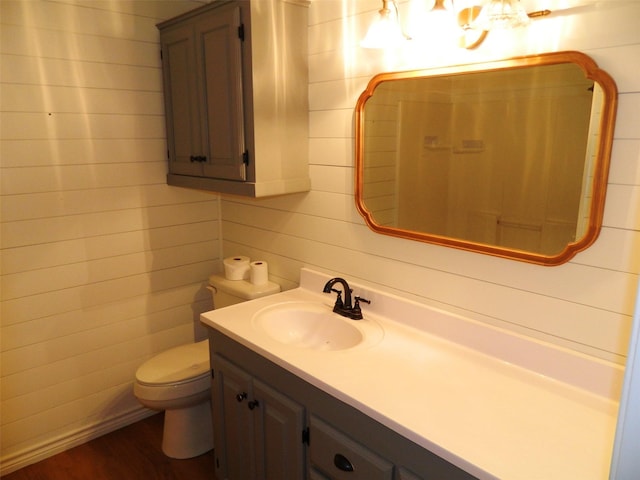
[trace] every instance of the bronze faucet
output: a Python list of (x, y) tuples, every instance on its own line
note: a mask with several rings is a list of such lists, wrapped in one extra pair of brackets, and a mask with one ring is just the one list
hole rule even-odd
[[(363, 318), (362, 312), (360, 306), (360, 301), (370, 304), (370, 301), (360, 297), (356, 296), (354, 305), (352, 305), (352, 298), (351, 296), (352, 290), (345, 279), (339, 277), (335, 277), (328, 281), (323, 288), (323, 292), (326, 293), (337, 292), (337, 298), (332, 311), (346, 317), (355, 320), (359, 320)], [(341, 291), (332, 287), (337, 283), (342, 284), (343, 290)], [(344, 291), (344, 300), (343, 302), (342, 295)]]

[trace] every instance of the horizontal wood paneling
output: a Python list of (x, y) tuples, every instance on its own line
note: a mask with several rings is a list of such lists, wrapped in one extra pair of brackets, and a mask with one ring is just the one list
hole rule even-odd
[[(623, 288), (635, 274), (571, 263), (555, 268), (543, 268), (522, 263), (515, 263), (505, 260), (498, 260), (507, 267), (499, 271), (484, 271), (495, 259), (483, 256), (470, 263), (468, 258), (465, 263), (452, 263), (458, 251), (448, 249), (441, 253), (446, 256), (440, 260), (429, 256), (430, 250), (439, 253), (443, 247), (434, 246), (377, 235), (362, 226), (348, 224), (339, 220), (315, 218), (310, 220), (307, 216), (264, 209), (257, 215), (252, 207), (226, 201), (224, 205), (224, 230), (229, 233), (246, 225), (272, 235), (280, 234), (334, 245), (347, 249), (358, 249), (360, 243), (367, 246), (367, 251), (378, 256), (385, 256), (416, 265), (471, 278), (512, 289), (568, 300), (572, 302), (627, 315), (632, 313), (633, 297)], [(400, 241), (403, 247), (393, 252), (388, 251), (389, 247)], [(252, 244), (260, 242), (259, 234)], [(479, 256), (476, 254), (464, 253), (465, 256)], [(252, 233), (249, 238), (255, 239), (256, 235)], [(420, 256), (421, 251), (426, 255)]]
[[(315, 232), (327, 230), (334, 239), (329, 242), (308, 239), (224, 221), (225, 238), (241, 239), (244, 251), (254, 257), (253, 249), (263, 249), (262, 245), (273, 245), (269, 252), (342, 276), (414, 296), (437, 306), (462, 311), (467, 316), (565, 345), (589, 342), (584, 348), (588, 353), (615, 358), (625, 346), (629, 329), (630, 315), (591, 307), (583, 297), (583, 304), (565, 300), (549, 286), (551, 294), (527, 292), (515, 286), (495, 284), (485, 279), (473, 279), (460, 274), (435, 269), (430, 257), (413, 256), (404, 251), (392, 256), (384, 251), (379, 255), (372, 245), (376, 243), (375, 235), (363, 232), (364, 227), (341, 225), (331, 221), (322, 222), (316, 218), (313, 222)], [(517, 317), (513, 317), (513, 311), (519, 312)], [(339, 245), (336, 239), (344, 239)], [(595, 331), (599, 334), (592, 338)]]
[(85, 435), (86, 429), (112, 422), (141, 407), (131, 392), (137, 366), (158, 352), (202, 337), (198, 314), (211, 308), (211, 295), (205, 288), (207, 277), (218, 268), (220, 247), (217, 195), (166, 186), (166, 144), (157, 22), (197, 6), (202, 2), (175, 1), (7, 1), (0, 2), (0, 121), (2, 171), (0, 177), (1, 292), (0, 329), (2, 472), (12, 469)]
[(640, 185), (640, 140), (634, 139), (617, 139), (614, 145), (612, 155), (617, 161), (612, 163), (609, 174), (609, 183), (613, 184), (632, 185)]
[(39, 139), (48, 138), (56, 139), (93, 138), (107, 139), (112, 138), (161, 138), (164, 131), (164, 122), (161, 116), (116, 115), (106, 114), (102, 115), (66, 113), (7, 113), (0, 116), (1, 125), (0, 131), (7, 140)]
[(3, 239), (3, 248), (9, 248), (28, 245), (34, 245), (50, 242), (133, 231), (143, 229), (149, 229), (151, 234), (155, 232), (154, 229), (171, 225), (195, 223), (215, 219), (218, 213), (214, 210), (216, 201), (208, 201), (212, 197), (203, 195), (204, 202), (189, 202), (189, 209), (177, 204), (153, 206), (102, 212), (101, 211), (72, 215), (25, 220), (2, 224), (1, 234)]
[(73, 139), (57, 139), (53, 141), (49, 139), (34, 139), (3, 141), (0, 150), (2, 154), (2, 163), (4, 167), (16, 167), (88, 164), (102, 163), (149, 162), (156, 162), (161, 158), (166, 158), (166, 138), (138, 139), (120, 139), (116, 138), (104, 139), (87, 139), (75, 138)]
[(14, 112), (49, 112), (136, 115), (156, 115), (160, 116), (164, 114), (162, 94), (160, 91), (136, 91), (81, 88), (66, 86), (48, 86), (44, 88), (39, 85), (12, 84), (3, 87), (3, 95), (0, 99), (0, 108), (5, 111)]
[(8, 300), (25, 297), (50, 291), (53, 284), (58, 289), (72, 288), (83, 285), (96, 283), (146, 272), (164, 270), (169, 268), (211, 260), (215, 253), (216, 241), (199, 241), (168, 248), (155, 248), (149, 251), (122, 255), (29, 271), (6, 275), (3, 276), (3, 299)]
[(309, 119), (309, 134), (311, 138), (350, 138), (352, 135), (353, 113), (352, 109), (345, 109), (341, 110), (329, 110), (311, 111)]
[(214, 220), (180, 225), (174, 225), (157, 228), (153, 237), (147, 236), (143, 230), (105, 235), (86, 238), (12, 248), (9, 255), (3, 255), (1, 267), (5, 275), (61, 265), (69, 264), (134, 253), (143, 252), (202, 241), (216, 239), (217, 224)]
[[(10, 350), (28, 346), (32, 346), (46, 341), (106, 327), (106, 326), (138, 318), (143, 319), (147, 316), (152, 317), (160, 313), (188, 305), (191, 300), (201, 303), (211, 304), (210, 293), (202, 288), (194, 294), (192, 284), (187, 285), (154, 292), (146, 296), (136, 296), (112, 302), (95, 307), (84, 308), (82, 315), (73, 310), (46, 316), (6, 326), (3, 331), (2, 348), (4, 353), (11, 354)], [(157, 329), (152, 321), (149, 326), (149, 331), (153, 332)]]
[[(94, 212), (106, 212), (111, 210), (156, 207), (188, 202), (195, 203), (202, 203), (203, 197), (200, 192), (189, 190), (179, 190), (169, 187), (165, 184), (139, 185), (123, 185), (130, 182), (124, 181), (122, 185), (111, 187), (105, 187), (96, 185), (90, 190), (83, 189), (88, 185), (105, 182), (100, 178), (79, 180), (77, 189), (69, 190), (62, 190), (55, 186), (48, 191), (25, 194), (6, 196), (1, 207), (2, 217), (5, 221), (31, 220), (37, 218), (84, 214)], [(135, 165), (131, 172), (143, 171), (141, 165)], [(146, 180), (142, 176), (141, 183)], [(209, 206), (216, 204), (208, 202)], [(124, 164), (125, 168), (130, 164)], [(152, 171), (151, 175), (157, 175)], [(72, 182), (69, 180), (66, 185)]]
[[(127, 65), (158, 67), (158, 50), (153, 41), (137, 40), (135, 49), (130, 48), (132, 39), (110, 36), (110, 49), (104, 50), (104, 35), (93, 35), (94, 31), (83, 33), (72, 33), (60, 29), (59, 18), (55, 30), (47, 30), (37, 29), (35, 25), (17, 25), (5, 24), (0, 34), (4, 53), (19, 56), (41, 57), (93, 62), (98, 58), (105, 63), (117, 63)], [(149, 21), (142, 20), (147, 30)]]
[[(37, 30), (38, 35), (45, 35), (50, 31), (58, 31), (85, 35), (91, 38), (100, 37), (109, 40), (113, 38), (129, 40), (133, 42), (140, 42), (153, 43), (157, 34), (155, 25), (159, 19), (150, 15), (145, 3), (151, 4), (156, 2), (122, 2), (123, 3), (138, 3), (137, 8), (131, 10), (130, 14), (122, 15), (118, 9), (114, 10), (112, 5), (116, 5), (120, 2), (99, 2), (84, 2), (80, 1), (60, 2), (51, 1), (25, 2), (18, 0), (9, 0), (3, 3), (14, 3), (3, 10), (2, 24), (17, 25)], [(194, 8), (195, 3), (184, 2), (180, 10)], [(100, 50), (95, 54), (101, 58)]]
[(353, 173), (353, 169), (348, 169), (337, 166), (323, 166), (311, 165), (309, 169), (313, 171), (309, 174), (314, 178), (314, 190), (325, 192), (340, 193), (346, 193), (351, 191), (354, 180)]
[(312, 165), (325, 165), (348, 166), (353, 165), (352, 157), (354, 153), (354, 146), (352, 138), (309, 138), (309, 145), (310, 149), (309, 156), (309, 163)]
[[(640, 264), (639, 164), (637, 104), (640, 85), (636, 66), (629, 67), (629, 60), (640, 56), (640, 31), (633, 26), (640, 4), (607, 1), (535, 22), (529, 29), (489, 35), (486, 44), (474, 51), (461, 51), (440, 43), (418, 50), (379, 51), (362, 49), (357, 45), (380, 2), (368, 1), (311, 3), (309, 37), (311, 170), (313, 191), (301, 198), (270, 200), (258, 204), (234, 198), (223, 198), (224, 252), (267, 257), (273, 274), (296, 281), (295, 267), (305, 265), (382, 287), (413, 299), (467, 315), (475, 319), (607, 359), (624, 362)], [(560, 267), (543, 267), (373, 234), (355, 211), (353, 192), (353, 118), (355, 103), (371, 77), (378, 72), (493, 60), (511, 56), (558, 50), (584, 50), (616, 79), (620, 98), (603, 230), (594, 245)], [(405, 14), (409, 2), (399, 2), (400, 14)]]
[(192, 284), (195, 293), (216, 267), (216, 261), (212, 261), (182, 265), (177, 267), (147, 272), (66, 289), (55, 289), (57, 285), (53, 284), (50, 291), (33, 295), (29, 297), (22, 297), (3, 301), (2, 315), (3, 319), (3, 325), (9, 325), (65, 312), (77, 310), (78, 314), (88, 308), (92, 308), (141, 295), (145, 296), (157, 291)]
[(26, 57), (2, 54), (0, 58), (0, 66), (2, 70), (1, 80), (6, 83), (15, 83), (27, 85), (59, 86), (73, 86), (87, 88), (96, 88), (122, 90), (161, 91), (162, 83), (160, 67), (142, 67), (118, 64), (106, 64), (91, 62), (78, 63), (72, 60), (35, 57)]
[[(4, 383), (6, 387), (5, 398), (12, 399), (15, 405), (20, 401), (19, 397), (28, 393), (37, 394), (42, 388), (75, 378), (75, 369), (68, 370), (68, 366), (72, 365), (81, 357), (85, 358), (83, 364), (88, 368), (99, 370), (106, 365), (99, 364), (109, 358), (105, 355), (91, 356), (104, 349), (112, 349), (123, 343), (138, 339), (143, 342), (147, 336), (160, 333), (173, 337), (183, 337), (187, 342), (192, 332), (189, 324), (176, 324), (174, 315), (188, 313), (189, 306), (183, 306), (141, 318), (131, 319), (56, 339), (48, 342), (48, 349), (45, 356), (36, 344), (27, 346), (5, 354), (2, 362), (7, 362)], [(158, 324), (157, 331), (149, 331), (147, 324), (150, 318)], [(182, 329), (187, 335), (180, 335), (168, 332), (176, 328)], [(135, 358), (145, 357), (150, 351), (140, 350)], [(112, 363), (120, 363), (120, 359), (114, 358)], [(133, 357), (126, 353), (125, 360)], [(11, 421), (11, 417), (6, 416), (7, 422)], [(81, 390), (75, 395), (82, 395)], [(91, 362), (88, 358), (95, 358)]]
[(111, 187), (120, 187), (132, 185), (158, 184), (165, 178), (163, 170), (164, 163), (141, 162), (143, 163), (127, 163), (100, 165), (82, 165), (66, 166), (10, 168), (4, 169), (1, 187), (5, 195), (59, 191), (81, 190), (85, 189)]

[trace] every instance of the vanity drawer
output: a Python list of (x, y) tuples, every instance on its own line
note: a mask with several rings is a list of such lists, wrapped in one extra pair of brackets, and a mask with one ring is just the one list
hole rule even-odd
[(309, 480), (331, 480), (322, 473), (317, 470), (314, 468), (310, 468), (309, 473)]
[(393, 480), (393, 464), (384, 459), (362, 445), (353, 440), (318, 418), (312, 415), (309, 428), (310, 436), (309, 454), (311, 465), (329, 476), (333, 480)]

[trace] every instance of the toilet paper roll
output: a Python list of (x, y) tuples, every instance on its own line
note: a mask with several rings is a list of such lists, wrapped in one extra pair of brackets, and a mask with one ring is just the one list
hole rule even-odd
[(255, 261), (250, 263), (250, 282), (254, 285), (263, 285), (268, 283), (268, 266), (267, 262), (263, 261)]
[(250, 259), (245, 256), (226, 257), (223, 262), (224, 266), (225, 274), (225, 278), (229, 280), (240, 280), (247, 279), (249, 275), (250, 265)]

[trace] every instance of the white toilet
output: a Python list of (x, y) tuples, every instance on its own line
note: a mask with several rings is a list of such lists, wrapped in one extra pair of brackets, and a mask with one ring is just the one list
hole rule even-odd
[[(134, 394), (145, 407), (155, 410), (165, 410), (162, 450), (168, 457), (181, 459), (195, 457), (213, 449), (213, 440), (210, 393), (211, 381), (208, 339), (196, 343), (179, 346), (160, 353), (147, 361), (138, 368), (134, 384)], [(212, 293), (214, 308), (220, 308), (279, 292), (280, 286), (272, 282), (257, 286), (243, 280), (229, 280), (213, 274), (209, 280), (209, 289)]]

